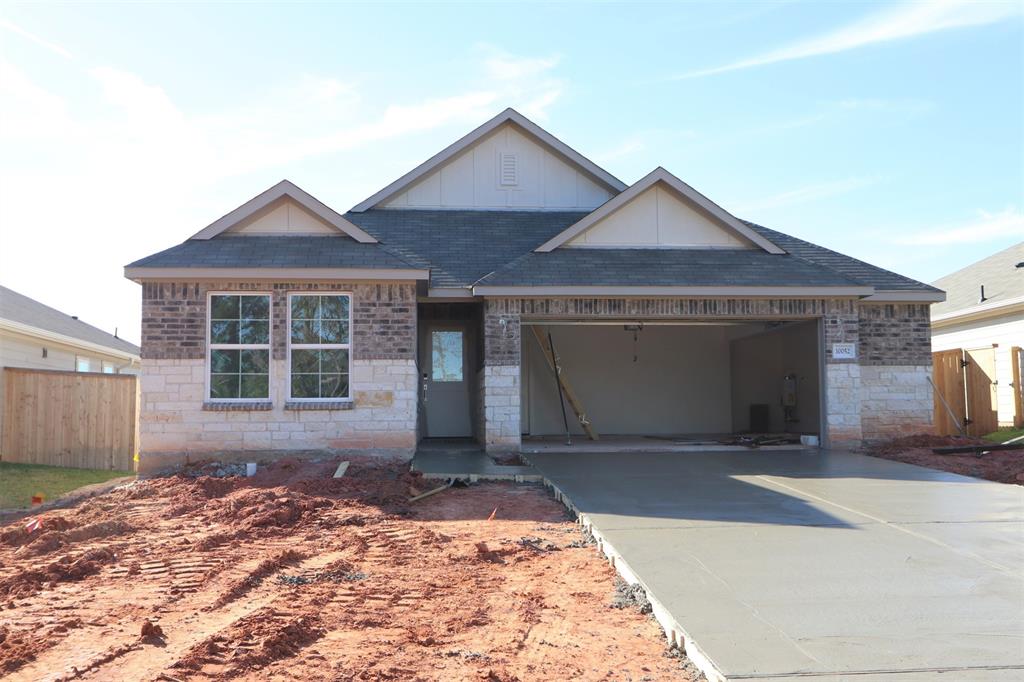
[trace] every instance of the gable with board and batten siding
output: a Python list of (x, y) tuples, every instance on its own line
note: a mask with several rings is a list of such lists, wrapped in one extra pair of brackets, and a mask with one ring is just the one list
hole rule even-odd
[(613, 191), (599, 183), (588, 174), (534, 140), (513, 123), (507, 123), (383, 204), (381, 208), (446, 209), (591, 210), (611, 198)]

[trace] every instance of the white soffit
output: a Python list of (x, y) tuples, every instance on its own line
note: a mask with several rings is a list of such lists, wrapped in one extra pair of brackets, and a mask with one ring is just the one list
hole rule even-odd
[(777, 254), (785, 254), (784, 250), (762, 236), (719, 206), (662, 167), (658, 167), (639, 181), (536, 249), (537, 252), (549, 252), (564, 245), (610, 216), (659, 183), (676, 194), (687, 204), (744, 240), (752, 243), (770, 253)]
[(288, 180), (282, 181), (222, 217), (191, 237), (191, 239), (210, 239), (234, 227), (259, 214), (286, 196), (299, 206), (332, 227), (362, 243), (377, 243), (376, 239), (332, 209)]
[(384, 188), (352, 208), (352, 212), (361, 212), (375, 207), (414, 185), (417, 181), (467, 149), (506, 123), (512, 122), (529, 135), (561, 156), (616, 193), (623, 191), (627, 186), (623, 182), (552, 135), (513, 109), (508, 108)]

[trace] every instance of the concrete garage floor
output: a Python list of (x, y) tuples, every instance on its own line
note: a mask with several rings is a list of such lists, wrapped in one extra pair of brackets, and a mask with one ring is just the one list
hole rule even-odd
[(1024, 680), (1024, 489), (849, 453), (813, 451), (751, 452), (530, 454), (528, 458), (568, 499), (681, 627), (689, 644), (711, 661), (720, 679), (941, 680)]

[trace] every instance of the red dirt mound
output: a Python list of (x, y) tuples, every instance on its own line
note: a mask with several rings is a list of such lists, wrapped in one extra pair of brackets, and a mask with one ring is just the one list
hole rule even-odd
[(988, 445), (992, 443), (977, 438), (954, 436), (934, 436), (926, 434), (918, 434), (895, 439), (866, 448), (866, 454), (878, 457), (998, 482), (1024, 485), (1024, 450), (991, 452), (978, 456), (971, 453), (950, 455), (932, 453), (933, 448), (957, 446)]
[(633, 610), (610, 609), (614, 572), (545, 489), (533, 485), (482, 484), (448, 490), (412, 504), (408, 498), (433, 486), (401, 464), (353, 458), (344, 478), (332, 479), (338, 461), (260, 465), (255, 477), (238, 476), (236, 466), (200, 466), (184, 475), (140, 481), (69, 508), (45, 512), (41, 531), (27, 535), (18, 524), (0, 528), (0, 677), (34, 680), (76, 676), (110, 680), (201, 679), (464, 680), (691, 679), (679, 660), (665, 656), (665, 641), (655, 622)]

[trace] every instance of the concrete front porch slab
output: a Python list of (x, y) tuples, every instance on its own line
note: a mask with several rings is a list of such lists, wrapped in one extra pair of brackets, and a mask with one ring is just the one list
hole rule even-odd
[(542, 478), (539, 472), (531, 466), (509, 466), (496, 464), (493, 459), (480, 449), (462, 447), (449, 449), (436, 447), (419, 449), (411, 462), (411, 470), (421, 472), (425, 479), (454, 479), (474, 481), (483, 480), (525, 482), (540, 482)]
[(1024, 488), (989, 482), (849, 453), (808, 451), (754, 452), (532, 454), (528, 458), (592, 526), (620, 568), (638, 578), (685, 636), (687, 647), (704, 656), (711, 679), (920, 679), (999, 680), (1024, 678)]

